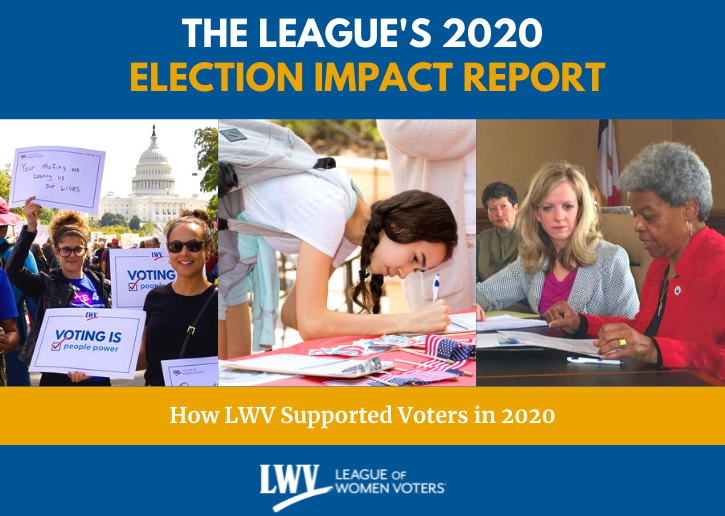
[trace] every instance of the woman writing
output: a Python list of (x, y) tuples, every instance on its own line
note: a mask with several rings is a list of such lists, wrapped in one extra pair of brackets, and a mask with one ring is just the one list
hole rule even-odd
[(563, 161), (545, 165), (534, 177), (516, 218), (522, 237), (517, 261), (483, 282), (477, 284), (478, 320), (485, 319), (485, 310), (501, 310), (526, 297), (533, 310), (544, 315), (558, 301), (566, 301), (578, 311), (594, 314), (634, 317), (639, 307), (634, 281), (630, 271), (627, 253), (620, 247), (604, 241), (599, 230), (599, 214), (593, 207), (589, 188), (582, 169)]
[(161, 364), (161, 360), (208, 357), (217, 356), (217, 334), (215, 326), (218, 297), (216, 288), (205, 279), (204, 266), (211, 253), (212, 241), (209, 217), (204, 211), (197, 210), (193, 212), (183, 212), (181, 217), (170, 222), (167, 232), (167, 246), (171, 266), (176, 273), (176, 279), (170, 284), (159, 286), (150, 291), (145, 300), (146, 324), (137, 369), (146, 369), (145, 377), (146, 385), (163, 386), (164, 382)]
[[(228, 299), (246, 300), (246, 293), (236, 293), (252, 266), (276, 275), (275, 250), (287, 254), (299, 254), (295, 283), (288, 295), (281, 312), (282, 322), (287, 326), (298, 330), (304, 340), (345, 335), (377, 335), (400, 332), (426, 333), (443, 330), (449, 322), (447, 305), (441, 299), (412, 313), (376, 315), (385, 276), (405, 278), (412, 273), (426, 271), (449, 259), (457, 243), (457, 224), (449, 206), (438, 196), (417, 190), (407, 191), (371, 205), (367, 204), (343, 169), (333, 168), (317, 174), (305, 172), (264, 180), (221, 198), (220, 212), (235, 217), (239, 214), (239, 206), (244, 205), (243, 219), (284, 232), (290, 238), (256, 237), (233, 233), (231, 245), (220, 235), (220, 265), (224, 271), (225, 260), (236, 251), (237, 264), (229, 276), (236, 275), (235, 284), (230, 285), (224, 273), (220, 277), (220, 287), (227, 305), (234, 306)], [(368, 313), (356, 315), (328, 310), (328, 283), (332, 274), (357, 247), (361, 247), (361, 269), (357, 286), (351, 292), (352, 299)], [(255, 132), (268, 134), (285, 145), (292, 139), (295, 150), (308, 153), (311, 169), (317, 159), (312, 149), (286, 129), (262, 122), (240, 121), (234, 122), (251, 141)], [(273, 321), (276, 316), (276, 298), (268, 306), (273, 316), (269, 323), (255, 313), (255, 349), (271, 348), (274, 343)], [(220, 161), (240, 150), (220, 140)], [(262, 257), (271, 253), (272, 265), (267, 270)], [(255, 293), (255, 309), (259, 304), (260, 298)]]
[(689, 367), (725, 380), (725, 324), (721, 315), (725, 312), (725, 238), (705, 225), (713, 204), (709, 172), (700, 159), (689, 147), (674, 142), (648, 146), (626, 167), (619, 185), (625, 192), (635, 217), (634, 228), (645, 248), (654, 259), (649, 268), (643, 285), (640, 309), (636, 317), (604, 317), (585, 314), (569, 303), (557, 303), (545, 315), (551, 327), (561, 328), (578, 336), (591, 335), (599, 337), (595, 344), (606, 358), (617, 359), (630, 356), (636, 363), (679, 368)]
[[(32, 202), (36, 197), (31, 197), (25, 201), (23, 210), (28, 223), (22, 230), (16, 242), (6, 268), (10, 281), (30, 297), (39, 301), (35, 322), (21, 351), (19, 359), (29, 365), (37, 342), (38, 336), (46, 311), (53, 308), (111, 308), (111, 285), (102, 275), (83, 268), (90, 240), (89, 229), (84, 218), (77, 212), (62, 210), (56, 213), (47, 228), (59, 262), (59, 267), (47, 273), (42, 272), (34, 274), (23, 266), (37, 232), (38, 216), (42, 209), (39, 204)], [(77, 371), (65, 375), (54, 373), (42, 373), (40, 386), (111, 386), (110, 378), (90, 377)]]

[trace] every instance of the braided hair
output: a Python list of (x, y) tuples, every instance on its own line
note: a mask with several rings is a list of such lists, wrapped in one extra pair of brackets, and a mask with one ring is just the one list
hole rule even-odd
[(382, 231), (393, 242), (401, 244), (409, 244), (423, 241), (431, 243), (443, 243), (446, 247), (445, 261), (450, 259), (458, 240), (456, 220), (448, 204), (441, 198), (433, 194), (417, 190), (408, 190), (383, 201), (375, 202), (371, 207), (371, 217), (367, 224), (361, 245), (361, 268), (359, 282), (349, 292), (351, 299), (365, 311), (377, 314), (380, 310), (379, 301), (383, 291), (383, 275), (373, 274), (368, 283), (365, 281), (368, 276), (367, 270), (370, 265), (372, 256), (379, 243)]

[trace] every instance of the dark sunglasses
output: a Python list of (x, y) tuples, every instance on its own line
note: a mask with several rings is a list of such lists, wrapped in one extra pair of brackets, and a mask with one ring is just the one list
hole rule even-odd
[(199, 240), (194, 239), (186, 242), (174, 241), (167, 242), (167, 248), (169, 252), (175, 254), (181, 252), (184, 246), (186, 246), (189, 252), (198, 252), (202, 250), (204, 246), (204, 242)]
[(78, 247), (74, 248), (66, 247), (56, 248), (56, 252), (57, 251), (61, 257), (70, 257), (72, 253), (79, 257), (83, 256), (86, 253), (87, 249), (86, 247)]

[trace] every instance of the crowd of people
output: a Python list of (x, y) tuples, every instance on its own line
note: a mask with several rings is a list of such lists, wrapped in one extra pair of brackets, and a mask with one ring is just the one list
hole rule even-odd
[[(34, 241), (38, 233), (38, 217), (43, 208), (32, 197), (26, 200), (23, 210), (26, 222), (12, 245), (6, 239), (9, 227), (19, 225), (23, 219), (9, 210), (6, 202), (0, 198), (0, 324), (0, 353), (2, 360), (2, 384), (12, 386), (31, 385), (28, 369), (47, 310), (55, 308), (112, 308), (110, 249), (120, 249), (119, 240), (113, 239), (108, 247), (101, 243), (93, 246), (87, 221), (78, 212), (59, 210), (48, 225), (49, 240), (41, 247)], [(217, 339), (214, 318), (217, 307), (217, 295), (213, 270), (207, 267), (213, 256), (212, 221), (205, 211), (184, 212), (168, 224), (166, 235), (170, 263), (176, 274), (176, 279), (168, 284), (156, 287), (147, 294), (145, 304), (146, 320), (137, 370), (146, 369), (144, 376), (146, 385), (164, 385), (161, 367), (161, 360), (217, 356)], [(89, 376), (81, 371), (68, 371), (68, 374), (42, 373), (39, 384), (43, 386), (111, 386), (110, 378)], [(160, 248), (158, 237), (142, 240), (140, 247)]]
[(706, 225), (713, 203), (710, 172), (692, 149), (676, 142), (649, 145), (626, 167), (620, 179), (620, 188), (626, 192), (634, 218), (634, 229), (652, 260), (638, 298), (626, 251), (603, 239), (597, 195), (593, 194), (582, 169), (566, 162), (547, 164), (533, 177), (521, 206), (513, 188), (500, 182), (489, 185), (483, 192), (482, 202), (494, 227), (478, 235), (477, 278), (477, 319), (484, 320), (488, 311), (505, 309), (519, 302), (544, 317), (552, 328), (559, 328), (576, 337), (592, 336), (600, 354), (611, 360), (626, 357), (643, 366), (690, 368), (725, 380), (725, 325), (721, 316), (725, 309), (725, 237)]

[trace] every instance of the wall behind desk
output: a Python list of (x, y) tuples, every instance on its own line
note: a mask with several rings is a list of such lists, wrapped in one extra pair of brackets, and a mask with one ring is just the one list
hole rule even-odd
[[(546, 162), (564, 159), (583, 167), (592, 180), (596, 172), (598, 120), (477, 120), (477, 206), (481, 207), (480, 194), (485, 186), (494, 181), (504, 181), (515, 188), (521, 201), (524, 196), (531, 177)], [(700, 156), (712, 175), (714, 209), (725, 209), (725, 120), (614, 120), (618, 159), (620, 172), (647, 144), (665, 141), (677, 141), (690, 145)]]

